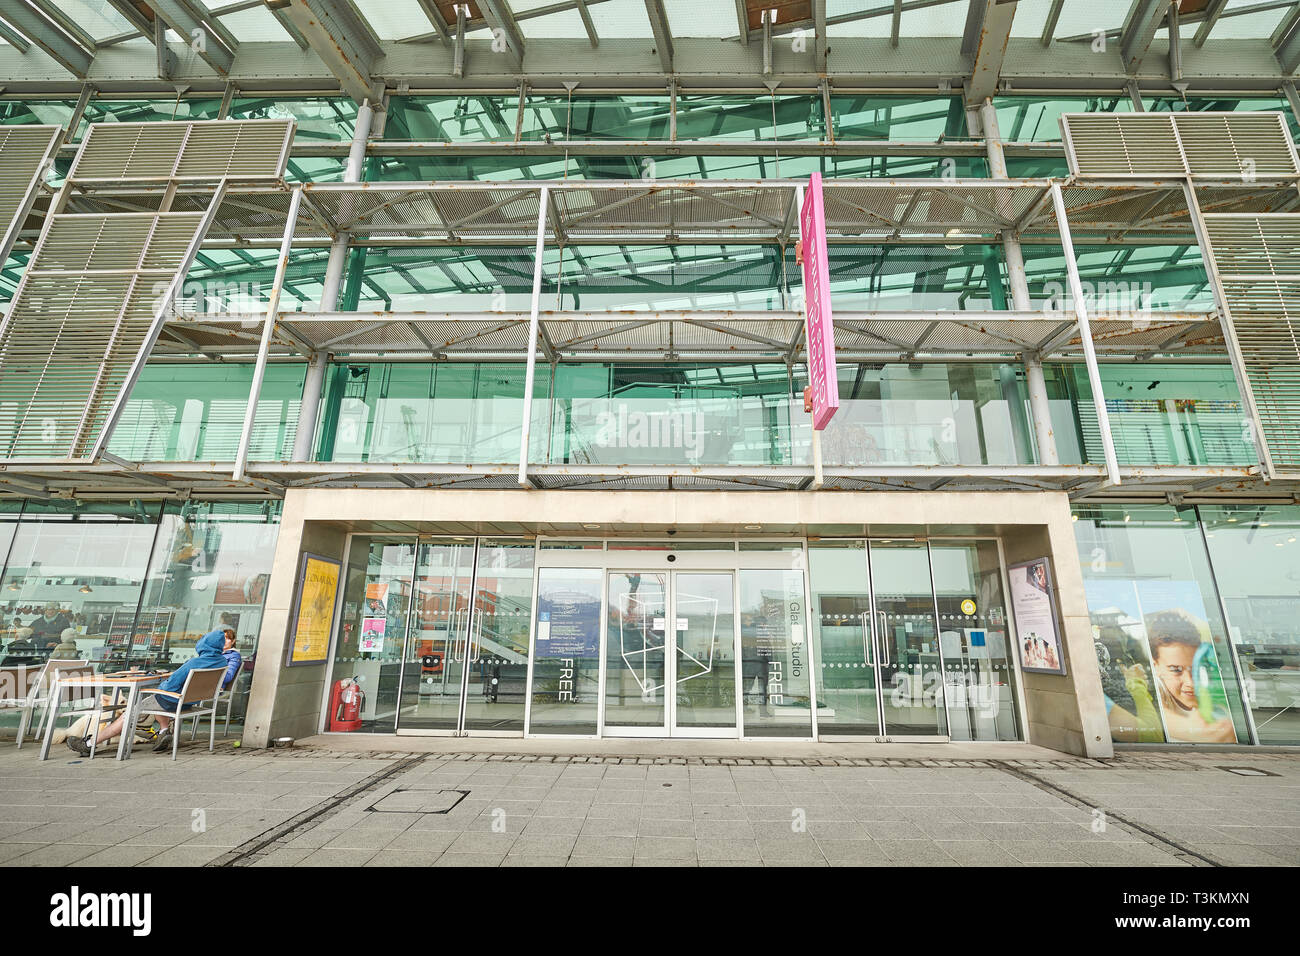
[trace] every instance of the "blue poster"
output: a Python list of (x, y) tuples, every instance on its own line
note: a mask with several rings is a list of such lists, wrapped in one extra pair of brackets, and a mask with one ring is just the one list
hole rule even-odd
[(597, 658), (599, 654), (600, 600), (582, 591), (555, 590), (544, 596), (539, 596), (536, 641), (536, 658)]

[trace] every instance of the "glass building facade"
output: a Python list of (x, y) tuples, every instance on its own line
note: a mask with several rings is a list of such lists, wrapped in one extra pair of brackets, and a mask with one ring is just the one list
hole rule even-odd
[[(1020, 184), (960, 198), (965, 182), (1071, 177), (1061, 117), (1275, 112), (1298, 135), (1295, 92), (1243, 73), (1238, 96), (1195, 82), (1185, 93), (1092, 79), (992, 86), (984, 112), (950, 78), (867, 86), (823, 68), (776, 82), (665, 82), (661, 88), (490, 75), (472, 65), (466, 79), (402, 80), (365, 107), (327, 82), (139, 83), (8, 88), (0, 96), (0, 129), (54, 125), (67, 131), (43, 185), (77, 184), (72, 157), (99, 126), (240, 120), (293, 121), (282, 186), (358, 185), (343, 201), (306, 188), (300, 231), (280, 260), (283, 209), (260, 199), (201, 240), (181, 282), (177, 313), (141, 369), (102, 448), (68, 460), (70, 478), (24, 476), (19, 434), (39, 404), (17, 395), (0, 400), (0, 666), (28, 666), (71, 653), (103, 670), (183, 664), (203, 632), (232, 625), (244, 663), (236, 680), (235, 720), (244, 718), (254, 671), (321, 702), (293, 732), (1035, 742), (1044, 731), (1034, 700), (1083, 668), (1098, 668), (1110, 741), (1120, 745), (1300, 745), (1300, 514), (1293, 477), (1263, 482), (1254, 404), (1219, 325), (1223, 285), (1186, 208), (1155, 192), (1070, 200), (1080, 226), (1069, 257), (1059, 228), (1029, 228), (1052, 198)], [(1040, 530), (1057, 507), (1077, 552), (1091, 637), (1055, 675), (1027, 665), (1008, 556), (1047, 553), (1014, 518), (985, 519), (989, 493), (1015, 494)], [(836, 186), (901, 184), (896, 194), (835, 195), (827, 282), (843, 344), (833, 375), (841, 403), (828, 427), (815, 433), (806, 410), (803, 277), (796, 205), (761, 209), (761, 188), (806, 184), (814, 173)], [(310, 681), (283, 678), (282, 646), (258, 660), (258, 641), (284, 638), (267, 605), (286, 496), (329, 496), (338, 509), (290, 537), (298, 560), (322, 539), (341, 572), (325, 653)], [(486, 500), (534, 480), (533, 489), (622, 495), (622, 523), (495, 516)], [(706, 494), (753, 491), (752, 519), (665, 538), (669, 517), (638, 512), (638, 493)], [(768, 514), (761, 491), (895, 495), (869, 522)], [(468, 493), (455, 520), (361, 517), (372, 492)], [(1086, 32), (1112, 2), (1046, 13), (1047, 3), (1019, 12), (1010, 44)], [(36, 245), (43, 199), (0, 266), (0, 308), (10, 315)], [(960, 43), (961, 19), (944, 0), (897, 9), (900, 29)], [(890, 38), (891, 10), (833, 12), (829, 35), (840, 45)], [(1283, 13), (1229, 4), (1215, 35), (1268, 37)], [(971, 513), (939, 524), (899, 503), (909, 494), (972, 494)], [(238, 38), (290, 42), (275, 14), (243, 4), (228, 15)], [(377, 2), (357, 0), (382, 45), (422, 42)], [(130, 23), (106, 8), (83, 26), (126, 59)], [(549, 211), (529, 205), (539, 185), (599, 187)], [(591, 5), (597, 28), (622, 41), (626, 27), (610, 3)], [(333, 705), (340, 680), (364, 690), (355, 720)], [(568, 11), (516, 3), (526, 32)], [(208, 193), (182, 182), (172, 212), (203, 210)], [(1101, 359), (1085, 355), (1077, 316), (1086, 305)], [(700, 9), (695, 39), (717, 40), (716, 11)], [(416, 214), (402, 208), (395, 184), (426, 192)], [(542, 213), (542, 243), (515, 226)], [(543, 326), (529, 367), (529, 314)], [(1207, 193), (1210, 214), (1243, 207)], [(724, 348), (707, 344), (721, 325), (737, 340)], [(702, 228), (735, 213), (747, 228)]]

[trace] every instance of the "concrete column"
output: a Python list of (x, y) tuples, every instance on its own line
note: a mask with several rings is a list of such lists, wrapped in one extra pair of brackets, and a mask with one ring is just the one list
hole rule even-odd
[[(1029, 396), (1030, 412), (1040, 464), (1051, 465), (1059, 464), (1059, 457), (1056, 449), (1041, 357), (1036, 353), (1025, 353), (1023, 357)], [(1002, 238), (1013, 310), (1026, 312), (1032, 309), (1022, 249), (1017, 235), (1005, 231)], [(992, 176), (995, 180), (1008, 178), (1005, 156), (994, 107), (990, 99), (985, 99), (978, 111)]]
[[(318, 420), (324, 382), (329, 359), (328, 353), (318, 353), (311, 357), (302, 397), (293, 450), (293, 461), (305, 461), (310, 458)], [(349, 233), (340, 229), (330, 248), (324, 279), (319, 311), (327, 312), (336, 310), (344, 271), (349, 251)], [(344, 182), (360, 182), (368, 139), (374, 122), (374, 111), (367, 99), (359, 109), (344, 175)]]
[(310, 461), (326, 373), (329, 362), (329, 353), (321, 351), (314, 354), (309, 364), (304, 386), (292, 455), (292, 461)]

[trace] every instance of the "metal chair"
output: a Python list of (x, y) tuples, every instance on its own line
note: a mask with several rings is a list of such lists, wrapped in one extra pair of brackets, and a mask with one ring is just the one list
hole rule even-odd
[[(41, 666), (39, 678), (31, 684), (25, 701), (20, 705), (23, 709), (20, 719), (17, 747), (21, 748), (26, 731), (34, 727), (34, 739), (40, 741), (41, 732), (47, 718), (51, 700), (50, 692), (56, 679), (65, 671), (83, 670), (88, 666), (88, 662), (78, 659), (49, 659)], [(37, 706), (41, 707), (41, 716), (33, 726), (32, 722), (33, 714)]]
[[(229, 685), (219, 690), (215, 700), (215, 707), (217, 712), (212, 715), (213, 720), (217, 719), (221, 706), (225, 704), (225, 712), (223, 732), (223, 737), (229, 736), (229, 728), (233, 706), (233, 701), (237, 684), (240, 676), (243, 672), (242, 663), (240, 668), (236, 673)], [(199, 721), (195, 720), (191, 728), (191, 742), (196, 738)]]
[[(209, 752), (213, 751), (215, 746), (215, 727), (218, 696), (227, 667), (223, 666), (215, 668), (190, 670), (180, 691), (147, 690), (141, 697), (141, 702), (127, 721), (129, 727), (141, 716), (164, 716), (174, 720), (172, 751), (172, 760), (176, 759), (184, 720), (193, 718), (197, 728), (198, 719), (204, 716), (211, 716)], [(158, 697), (175, 698), (175, 706), (171, 709), (142, 706), (144, 700), (151, 695)]]
[(45, 680), (46, 673), (49, 668), (49, 661), (41, 665), (27, 665), (19, 664), (0, 667), (0, 710), (20, 710), (17, 742), (18, 748), (21, 748), (32, 710), (42, 701), (40, 690)]

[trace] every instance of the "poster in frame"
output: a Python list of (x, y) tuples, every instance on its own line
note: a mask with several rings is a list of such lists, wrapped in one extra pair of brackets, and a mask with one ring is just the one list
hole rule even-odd
[(1011, 604), (1016, 626), (1016, 640), (1022, 671), (1065, 676), (1066, 669), (1055, 602), (1055, 588), (1049, 558), (1043, 557), (1008, 566)]
[(320, 555), (304, 552), (300, 565), (293, 619), (290, 629), (285, 663), (287, 667), (325, 663), (327, 659), (341, 576), (341, 561)]

